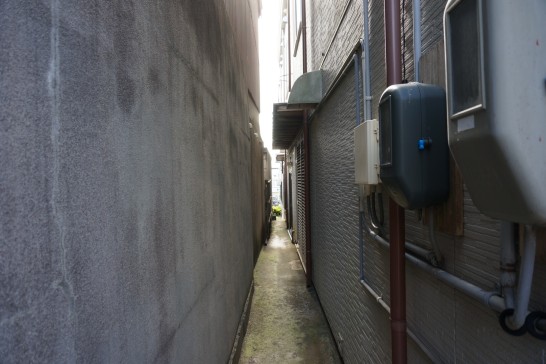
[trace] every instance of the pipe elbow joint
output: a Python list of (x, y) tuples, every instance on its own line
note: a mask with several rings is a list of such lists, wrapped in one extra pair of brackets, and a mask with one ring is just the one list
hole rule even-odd
[(515, 329), (512, 327), (513, 323), (512, 319), (514, 314), (514, 309), (509, 308), (502, 311), (499, 317), (499, 321), (500, 325), (504, 331), (513, 336), (520, 336), (524, 335), (527, 331), (526, 325), (524, 324), (520, 327)]

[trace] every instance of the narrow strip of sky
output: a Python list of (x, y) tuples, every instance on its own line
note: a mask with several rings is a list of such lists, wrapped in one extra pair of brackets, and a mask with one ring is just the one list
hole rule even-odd
[(265, 146), (275, 158), (272, 152), (272, 104), (277, 101), (279, 76), (278, 78), (279, 68), (280, 26), (280, 18), (281, 12), (279, 0), (262, 0), (262, 12), (259, 21), (259, 45), (260, 67), (260, 104), (261, 109), (260, 118), (260, 133)]

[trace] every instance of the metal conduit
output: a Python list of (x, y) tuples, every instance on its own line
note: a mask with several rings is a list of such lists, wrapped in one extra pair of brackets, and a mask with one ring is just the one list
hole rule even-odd
[(407, 241), (405, 243), (406, 250), (424, 260), (433, 266), (437, 267), (439, 264), (437, 260), (436, 255), (431, 251), (423, 248), (417, 245)]
[[(425, 271), (433, 275), (433, 276), (461, 292), (485, 304), (489, 307), (498, 312), (503, 311), (505, 307), (503, 298), (496, 292), (487, 291), (480, 288), (439, 268), (435, 267), (424, 261), (408, 253), (405, 253), (405, 258), (413, 264)], [(385, 239), (368, 229), (368, 232), (372, 237), (376, 241), (384, 248), (389, 249), (391, 244)]]
[[(419, 268), (432, 275), (449, 286), (487, 306), (498, 313), (501, 313), (512, 307), (506, 305), (506, 298), (499, 295), (498, 292), (487, 291), (475, 285), (449, 273), (442, 269), (435, 267), (429, 262), (423, 261), (433, 253), (414, 244), (406, 241), (406, 249), (412, 253), (406, 253), (405, 256), (407, 260)], [(520, 328), (525, 324), (525, 319), (529, 313), (528, 308), (528, 294), (530, 294), (531, 281), (528, 282), (522, 290), (523, 297), (518, 299), (526, 302), (519, 304), (520, 310), (520, 317), (523, 317), (522, 324), (513, 326)], [(363, 218), (363, 225), (368, 233), (381, 246), (386, 249), (390, 249), (390, 243), (382, 237), (369, 228), (365, 218)], [(529, 251), (522, 260), (522, 266), (527, 266), (526, 271), (521, 274), (521, 276), (529, 275), (529, 271), (533, 270), (526, 262), (531, 260), (531, 253), (534, 249), (533, 242), (534, 235), (529, 235), (530, 244)], [(535, 322), (535, 327), (543, 332), (546, 332), (546, 320), (539, 317)], [(414, 254), (420, 256), (420, 258), (413, 255)]]
[[(436, 363), (442, 362), (441, 361), (438, 356), (432, 353), (431, 351), (424, 343), (411, 329), (407, 328), (407, 334), (419, 347), (428, 357), (431, 360)], [(381, 306), (389, 315), (390, 313), (390, 308), (380, 295), (370, 286), (362, 279), (361, 283), (368, 292)]]
[(292, 77), (291, 62), (292, 64), (291, 55), (291, 20), (290, 5), (288, 5), (287, 8), (287, 24), (288, 30), (287, 28), (288, 34), (287, 40), (288, 42), (288, 90), (290, 93), (292, 86)]
[(414, 67), (415, 81), (419, 82), (420, 71), (419, 68), (421, 53), (421, 7), (420, 0), (413, 0), (413, 7), (412, 5), (413, 13), (413, 37), (414, 59)]
[(369, 121), (372, 117), (372, 103), (371, 88), (370, 65), (369, 38), (369, 19), (368, 10), (369, 4), (368, 0), (363, 0), (363, 38), (361, 43), (362, 53), (362, 67), (363, 85), (364, 107), (364, 119)]
[[(407, 362), (406, 310), (405, 258), (405, 217), (403, 208), (390, 198), (389, 203), (390, 238), (391, 242), (389, 251), (390, 255), (390, 280), (391, 302), (391, 338), (392, 360), (393, 364), (403, 364)], [(400, 0), (385, 0), (384, 4), (385, 20), (385, 37), (387, 80), (387, 86), (401, 83), (401, 39)]]
[[(498, 294), (498, 292), (487, 291), (448, 272), (433, 266), (409, 253), (405, 253), (405, 258), (414, 265), (432, 275), (453, 288), (485, 305), (498, 313), (504, 312), (507, 308), (504, 298)], [(371, 230), (364, 220), (364, 225), (369, 235), (385, 249), (390, 249), (390, 243), (386, 240)], [(536, 327), (542, 331), (546, 331), (546, 320), (538, 319), (535, 323)], [(529, 314), (526, 306), (524, 316)], [(414, 245), (407, 241), (405, 245)]]
[[(382, 308), (390, 315), (391, 311), (390, 307), (385, 301), (382, 296), (375, 291), (365, 280), (363, 269), (363, 263), (360, 266), (360, 281), (363, 286), (369, 294), (373, 297), (375, 301), (379, 303)], [(407, 334), (432, 361), (436, 363), (441, 361), (438, 355), (433, 353), (417, 335), (408, 327), (406, 329)], [(359, 231), (359, 243), (361, 260), (363, 256), (363, 227), (365, 225), (366, 231), (370, 232), (370, 229), (366, 221), (365, 216), (364, 208), (361, 204), (360, 210)]]
[(525, 225), (525, 236), (524, 249), (520, 266), (520, 271), (517, 289), (516, 304), (514, 309), (514, 313), (509, 319), (510, 325), (514, 328), (519, 328), (524, 326), (530, 299), (532, 282), (534, 267), (536, 247), (536, 235), (535, 231), (531, 226)]

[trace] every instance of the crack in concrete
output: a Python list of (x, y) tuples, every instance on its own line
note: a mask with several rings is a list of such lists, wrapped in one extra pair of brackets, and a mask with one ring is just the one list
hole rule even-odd
[(74, 311), (75, 297), (73, 288), (68, 278), (66, 259), (65, 228), (65, 221), (63, 213), (57, 202), (60, 197), (60, 175), (61, 171), (60, 162), (60, 132), (61, 128), (60, 115), (60, 63), (59, 40), (60, 10), (59, 0), (51, 0), (51, 23), (50, 46), (51, 56), (49, 69), (47, 77), (49, 94), (51, 99), (51, 132), (50, 137), (52, 146), (53, 164), (53, 180), (51, 194), (51, 203), (53, 219), (59, 234), (60, 253), (62, 279), (53, 282), (53, 287), (61, 289), (70, 302), (70, 316), (72, 317)]

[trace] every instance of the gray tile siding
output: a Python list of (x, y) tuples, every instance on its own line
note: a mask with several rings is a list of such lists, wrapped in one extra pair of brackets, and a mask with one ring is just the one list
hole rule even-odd
[[(339, 85), (312, 120), (310, 132), (311, 192), (311, 229), (313, 256), (313, 280), (327, 317), (346, 363), (382, 363), (390, 361), (390, 329), (389, 316), (359, 283), (358, 190), (354, 182), (353, 129), (356, 124), (354, 86), (354, 75), (352, 71), (347, 73)], [(527, 335), (516, 338), (503, 332), (493, 311), (453, 289), (407, 262), (407, 310), (408, 326), (425, 345), (438, 362), (454, 363), (515, 362), (543, 363), (546, 357), (546, 344)], [(464, 236), (457, 238), (438, 232), (436, 238), (445, 259), (444, 268), (451, 273), (487, 290), (496, 290), (499, 274), (499, 221), (481, 215), (465, 189), (464, 202)], [(373, 103), (373, 117), (377, 117), (378, 100), (386, 85), (384, 63), (383, 1), (370, 0), (370, 50)], [(389, 252), (365, 235), (363, 261), (365, 281), (389, 302)], [(424, 53), (441, 39), (444, 1), (422, 0), (423, 48)], [(339, 18), (331, 11), (331, 16), (311, 21), (313, 31), (309, 32), (311, 65), (320, 65), (319, 50), (326, 46)], [(406, 239), (424, 247), (429, 247), (428, 228), (418, 221), (416, 212), (406, 210)], [(531, 309), (544, 309), (546, 305), (546, 264), (537, 260), (531, 305)], [(353, 16), (347, 15), (341, 30), (350, 37), (362, 35), (361, 2), (354, 2), (349, 11), (359, 11)], [(413, 58), (411, 1), (406, 1), (407, 73), (409, 80), (413, 79)], [(334, 43), (338, 60), (327, 59), (324, 66), (328, 73), (334, 76), (353, 45), (352, 41)], [(408, 338), (409, 363), (428, 362), (428, 357)], [(331, 1), (319, 0), (312, 4), (315, 17), (323, 7), (327, 10)], [(388, 233), (388, 200), (384, 201), (386, 227)]]

